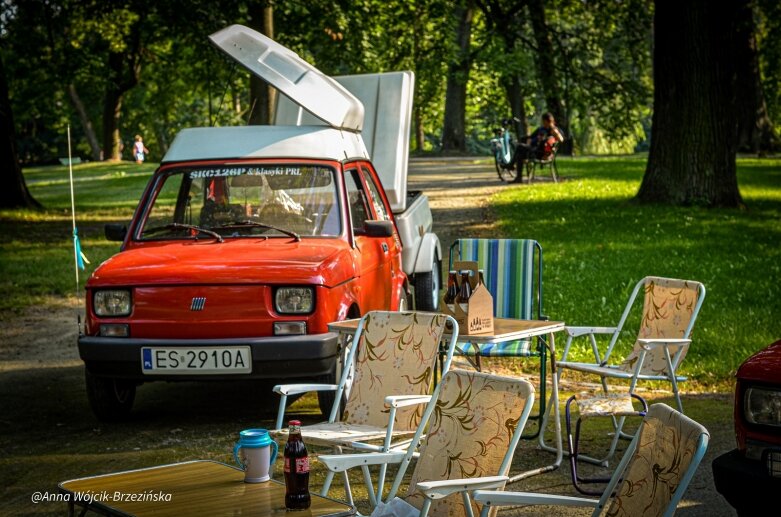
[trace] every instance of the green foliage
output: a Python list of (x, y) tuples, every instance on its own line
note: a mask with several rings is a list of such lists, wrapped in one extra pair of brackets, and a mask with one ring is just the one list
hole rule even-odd
[[(705, 384), (725, 380), (747, 356), (776, 340), (781, 334), (781, 247), (781, 160), (738, 160), (738, 172), (742, 195), (748, 208), (743, 211), (631, 204), (644, 172), (646, 157), (639, 154), (633, 157), (560, 160), (560, 171), (569, 179), (561, 184), (538, 184), (508, 188), (493, 200), (502, 236), (510, 238), (535, 238), (543, 245), (545, 261), (545, 314), (573, 325), (615, 325), (636, 282), (648, 274), (703, 281), (708, 291), (695, 332), (693, 345), (684, 364), (684, 373)], [(629, 331), (617, 350), (619, 358), (631, 348), (635, 336)], [(591, 349), (585, 341), (575, 349), (578, 359), (587, 359)]]
[[(769, 115), (771, 120), (776, 121), (781, 120), (781, 3), (775, 0), (757, 0), (757, 6), (758, 18), (757, 43), (763, 87)], [(776, 132), (780, 125), (776, 123)]]

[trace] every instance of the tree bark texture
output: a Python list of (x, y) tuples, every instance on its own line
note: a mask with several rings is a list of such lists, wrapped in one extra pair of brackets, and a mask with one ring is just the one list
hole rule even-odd
[(708, 0), (693, 0), (684, 8), (675, 0), (658, 0), (655, 5), (653, 62), (654, 70), (654, 103), (651, 142), (647, 166), (637, 198), (640, 202), (658, 202), (676, 205), (739, 206), (742, 202), (737, 185), (736, 170), (735, 70), (732, 53), (736, 14), (734, 3), (721, 4), (717, 10)]
[(141, 49), (140, 34), (140, 26), (143, 21), (143, 15), (131, 29), (130, 40), (124, 52), (108, 52), (108, 79), (104, 99), (102, 123), (103, 147), (103, 160), (119, 160), (121, 156), (121, 143), (119, 125), (122, 103), (124, 94), (138, 83), (140, 72), (140, 53)]
[[(250, 77), (250, 102), (251, 112), (249, 120), (249, 125), (269, 125), (273, 121), (276, 98), (276, 89), (252, 73)], [(270, 38), (274, 39), (273, 8), (273, 3), (268, 0), (253, 5), (250, 9), (253, 28)]]
[(762, 153), (772, 150), (776, 145), (772, 122), (768, 115), (760, 73), (755, 32), (756, 28), (752, 2), (748, 0), (736, 0), (739, 5), (736, 22), (735, 56), (736, 76), (736, 112), (738, 126), (737, 145), (740, 152)]
[(90, 148), (91, 157), (93, 161), (99, 161), (101, 148), (90, 118), (74, 84), (70, 82), (68, 89), (69, 96), (80, 121)]
[(470, 51), (472, 22), (474, 11), (470, 0), (460, 4), (453, 10), (456, 22), (456, 53), (453, 61), (449, 64), (446, 85), (445, 111), (444, 116), (442, 146), (443, 151), (466, 152), (465, 118), (467, 86), (471, 63)]
[(557, 126), (562, 130), (565, 140), (560, 147), (559, 154), (572, 155), (572, 140), (569, 130), (569, 122), (563, 101), (554, 61), (554, 54), (555, 50), (553, 46), (550, 31), (547, 25), (543, 0), (529, 0), (527, 4), (531, 24), (537, 48), (533, 55), (540, 82), (544, 92), (547, 108), (555, 117)]
[(519, 77), (515, 74), (505, 85), (505, 89), (509, 106), (511, 110), (512, 116), (520, 119), (514, 125), (515, 134), (519, 139), (528, 134), (528, 129), (526, 119), (525, 102), (521, 86)]
[(3, 179), (3, 187), (0, 191), (0, 208), (21, 208), (40, 207), (39, 203), (32, 197), (28, 189), (19, 163), (16, 142), (16, 135), (7, 81), (2, 59), (0, 59), (0, 175)]

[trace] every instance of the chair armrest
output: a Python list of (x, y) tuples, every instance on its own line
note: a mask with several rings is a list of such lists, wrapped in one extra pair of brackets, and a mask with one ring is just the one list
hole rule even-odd
[(397, 408), (420, 404), (427, 404), (431, 399), (431, 395), (402, 395), (400, 396), (387, 396), (385, 399), (385, 403), (390, 406)]
[(371, 465), (396, 464), (401, 463), (407, 452), (377, 452), (375, 453), (347, 454), (325, 455), (320, 455), (316, 458), (324, 464), (329, 471), (334, 472), (343, 472), (355, 467), (366, 465)]
[(687, 346), (691, 343), (691, 339), (671, 338), (655, 338), (653, 339), (638, 339), (638, 342), (643, 349), (649, 351), (655, 348), (673, 346)]
[(277, 385), (273, 387), (273, 392), (283, 395), (291, 395), (310, 392), (313, 391), (335, 391), (338, 389), (338, 385), (330, 384), (287, 384), (283, 385)]
[(469, 479), (458, 479), (431, 481), (417, 483), (416, 488), (422, 492), (427, 499), (438, 500), (452, 494), (471, 490), (497, 488), (501, 488), (505, 485), (509, 478), (506, 476), (489, 476)]
[(566, 326), (565, 330), (569, 336), (574, 337), (578, 337), (590, 334), (613, 334), (618, 329), (615, 327), (594, 327), (572, 326)]
[(477, 490), (472, 495), (474, 501), (490, 506), (527, 505), (547, 505), (570, 506), (597, 507), (599, 500), (576, 497), (545, 494), (518, 492), (511, 492), (487, 490)]

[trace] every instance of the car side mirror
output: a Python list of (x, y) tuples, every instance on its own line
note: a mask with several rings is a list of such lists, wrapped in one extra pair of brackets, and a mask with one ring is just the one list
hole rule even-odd
[(115, 241), (124, 242), (127, 232), (127, 226), (123, 224), (115, 224), (106, 224), (104, 227), (105, 236), (107, 240), (111, 241)]
[(364, 234), (369, 237), (392, 237), (394, 234), (394, 226), (391, 221), (381, 220), (368, 220), (364, 222)]

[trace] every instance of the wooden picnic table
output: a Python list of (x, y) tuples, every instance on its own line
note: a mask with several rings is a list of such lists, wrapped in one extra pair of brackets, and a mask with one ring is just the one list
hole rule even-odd
[[(83, 507), (82, 516), (87, 510), (114, 516), (179, 516), (186, 515), (223, 516), (246, 515), (286, 515), (284, 502), (285, 484), (275, 480), (262, 483), (244, 483), (244, 472), (236, 467), (209, 460), (198, 460), (63, 481), (58, 489), (68, 497), (69, 515), (73, 516), (76, 504)], [(351, 505), (311, 493), (311, 509), (299, 513), (306, 516), (325, 517), (339, 517), (356, 515), (356, 509)], [(83, 499), (85, 495), (93, 497), (92, 503)]]

